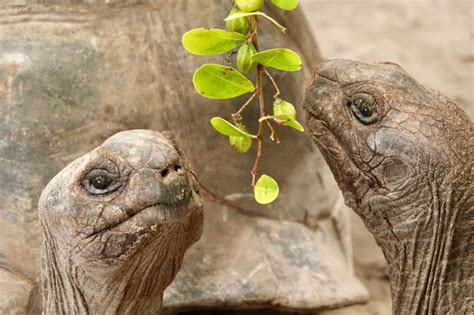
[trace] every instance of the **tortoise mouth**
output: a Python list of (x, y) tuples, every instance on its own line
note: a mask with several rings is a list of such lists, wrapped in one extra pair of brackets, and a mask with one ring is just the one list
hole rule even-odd
[(306, 122), (312, 138), (322, 154), (328, 165), (339, 187), (343, 193), (346, 204), (352, 208), (361, 208), (363, 200), (373, 186), (373, 180), (360, 169), (352, 158), (350, 153), (345, 147), (337, 133), (332, 126), (325, 121), (316, 113), (313, 110), (306, 108)]
[(94, 232), (90, 237), (105, 233), (105, 232), (124, 233), (132, 233), (135, 231), (140, 231), (155, 225), (169, 223), (180, 220), (198, 208), (202, 207), (202, 202), (198, 193), (190, 187), (188, 189), (184, 189), (172, 199), (163, 199), (132, 211), (122, 212), (127, 214), (125, 217), (118, 221), (108, 225)]
[[(172, 231), (180, 231), (179, 227), (184, 226), (193, 218), (202, 216), (202, 212), (203, 206), (200, 198), (193, 190), (189, 197), (177, 203), (158, 203), (145, 207), (132, 216), (116, 225), (108, 227), (99, 235), (99, 239), (104, 239), (105, 241), (101, 246), (100, 258), (113, 261), (116, 259), (122, 260), (135, 254), (136, 252), (146, 248), (157, 239), (157, 235), (164, 232), (169, 233)], [(186, 228), (183, 232), (183, 237), (188, 237)], [(174, 238), (180, 236), (172, 233)]]

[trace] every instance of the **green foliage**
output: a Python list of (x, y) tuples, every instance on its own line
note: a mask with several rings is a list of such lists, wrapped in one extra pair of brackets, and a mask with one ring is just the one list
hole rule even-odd
[(301, 69), (302, 63), (301, 59), (298, 54), (293, 51), (289, 49), (283, 49), (280, 48), (276, 49), (272, 49), (263, 51), (253, 55), (252, 60), (265, 66), (280, 70), (287, 71), (297, 71)]
[(240, 153), (245, 153), (251, 148), (252, 142), (252, 138), (248, 136), (238, 137), (229, 136), (229, 143), (233, 149)]
[(254, 195), (257, 202), (261, 204), (267, 204), (272, 202), (278, 197), (279, 191), (279, 187), (276, 181), (271, 177), (267, 175), (262, 175), (258, 180), (255, 185), (254, 190)]
[[(235, 32), (243, 34), (247, 34), (250, 28), (250, 23), (248, 17), (243, 17), (239, 18), (226, 21), (226, 27), (227, 31), (231, 32)], [(237, 8), (233, 8), (230, 13), (230, 15), (242, 12)]]
[[(182, 38), (182, 43), (185, 49), (194, 55), (212, 55), (227, 54), (224, 61), (227, 65), (211, 64), (203, 64), (195, 72), (193, 76), (193, 84), (198, 94), (211, 99), (229, 99), (248, 93), (252, 93), (247, 101), (241, 106), (239, 110), (231, 115), (232, 123), (221, 117), (213, 117), (210, 121), (213, 128), (220, 134), (227, 137), (230, 145), (234, 150), (242, 154), (248, 152), (254, 142), (257, 142), (257, 155), (251, 172), (255, 198), (258, 203), (263, 204), (271, 203), (278, 197), (279, 189), (277, 182), (271, 176), (263, 175), (256, 181), (258, 169), (262, 156), (264, 130), (267, 126), (271, 133), (269, 137), (272, 141), (280, 143), (274, 125), (293, 128), (301, 132), (305, 130), (296, 119), (296, 109), (292, 104), (280, 98), (281, 91), (267, 68), (271, 68), (284, 71), (299, 71), (302, 66), (302, 61), (298, 54), (290, 49), (278, 48), (260, 51), (257, 38), (258, 32), (258, 18), (262, 16), (284, 32), (287, 30), (274, 19), (263, 12), (259, 11), (263, 4), (264, 0), (235, 0), (235, 5), (225, 19), (226, 25), (226, 30), (197, 28), (186, 32)], [(251, 105), (254, 100), (258, 100), (260, 116), (258, 120), (258, 130), (255, 135), (248, 132), (242, 115), (246, 108)], [(264, 74), (268, 77), (275, 90), (273, 109), (273, 115), (266, 115), (265, 102), (262, 81)], [(283, 10), (291, 10), (297, 7), (299, 0), (271, 0), (272, 4)], [(255, 85), (245, 75), (256, 71)], [(232, 65), (231, 58), (235, 53), (238, 70)]]
[(244, 17), (255, 16), (260, 16), (264, 17), (271, 22), (276, 26), (283, 32), (286, 32), (286, 28), (284, 27), (280, 24), (277, 21), (266, 14), (262, 12), (258, 11), (254, 12), (250, 12), (246, 13), (246, 12), (235, 13), (228, 16), (225, 20), (225, 21), (229, 21), (233, 19), (236, 19)]
[(247, 132), (243, 129), (235, 126), (226, 120), (220, 117), (213, 117), (210, 121), (215, 130), (221, 134), (226, 136), (239, 137), (243, 137), (258, 138), (254, 135), (252, 135)]
[(298, 6), (298, 0), (271, 0), (272, 4), (273, 4), (281, 9), (286, 10), (288, 11), (293, 10)]
[(258, 63), (254, 62), (252, 58), (257, 52), (255, 47), (252, 43), (248, 42), (247, 42), (240, 47), (237, 54), (237, 64), (241, 72), (247, 74), (256, 70)]
[(182, 38), (182, 43), (186, 50), (196, 55), (216, 55), (225, 53), (231, 50), (240, 44), (247, 40), (247, 36), (236, 32), (230, 32), (218, 29), (209, 29), (200, 28), (187, 31)]
[(264, 2), (264, 0), (235, 0), (236, 5), (244, 12), (248, 12), (255, 11), (259, 10), (262, 6)]
[(304, 132), (304, 127), (296, 120), (289, 120), (282, 123), (283, 126), (287, 126), (297, 130), (297, 131)]
[(198, 93), (205, 97), (213, 99), (224, 99), (233, 98), (249, 92), (253, 92), (255, 89), (254, 84), (238, 71), (231, 67), (214, 64), (204, 64), (194, 73), (193, 80), (194, 87)]
[(285, 120), (294, 120), (296, 117), (296, 110), (294, 106), (290, 103), (282, 100), (278, 99), (274, 101), (273, 112), (274, 116), (278, 119)]
[(304, 128), (296, 119), (296, 109), (292, 104), (282, 100), (278, 99), (274, 102), (273, 112), (274, 114), (273, 118), (276, 122), (284, 126), (288, 126), (301, 132), (304, 132)]

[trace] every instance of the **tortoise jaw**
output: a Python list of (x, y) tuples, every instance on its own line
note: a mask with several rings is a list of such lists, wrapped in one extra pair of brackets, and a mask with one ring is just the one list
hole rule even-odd
[[(101, 249), (99, 257), (105, 261), (116, 262), (116, 259), (122, 260), (134, 254), (139, 248), (143, 248), (153, 241), (162, 230), (170, 228), (172, 226), (178, 226), (202, 212), (203, 206), (201, 199), (193, 189), (185, 198), (174, 203), (170, 202), (163, 203), (159, 202), (150, 205), (140, 209), (130, 216), (113, 225), (108, 226), (87, 237), (87, 242), (93, 242), (96, 240), (105, 240), (105, 244), (99, 245)], [(96, 251), (90, 256), (97, 257)]]
[(198, 208), (202, 208), (202, 202), (200, 197), (194, 189), (188, 189), (178, 194), (172, 199), (163, 199), (134, 210), (121, 211), (122, 215), (121, 217), (112, 223), (104, 225), (90, 233), (86, 238), (96, 237), (98, 235), (108, 232), (108, 231), (122, 233), (133, 233), (133, 229), (140, 229), (147, 228), (154, 225), (167, 223), (180, 220), (187, 216), (191, 212)]
[(351, 157), (350, 153), (341, 142), (335, 130), (325, 121), (311, 111), (312, 110), (306, 109), (306, 122), (312, 138), (318, 147), (331, 170), (336, 181), (339, 187), (343, 193), (346, 204), (352, 208), (362, 210), (364, 207), (364, 200), (374, 185), (374, 181), (360, 169)]

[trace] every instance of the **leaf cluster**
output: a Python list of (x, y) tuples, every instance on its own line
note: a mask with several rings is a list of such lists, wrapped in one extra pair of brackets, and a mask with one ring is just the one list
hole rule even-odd
[[(263, 126), (268, 126), (271, 132), (270, 139), (279, 143), (273, 123), (303, 132), (304, 128), (296, 119), (296, 110), (292, 104), (280, 98), (280, 90), (267, 68), (283, 71), (297, 71), (301, 69), (302, 63), (300, 56), (295, 52), (287, 48), (276, 48), (264, 50), (259, 50), (257, 37), (259, 17), (266, 19), (284, 33), (287, 29), (279, 24), (276, 20), (260, 10), (263, 4), (263, 0), (235, 0), (235, 5), (225, 19), (226, 29), (214, 29), (196, 28), (185, 33), (182, 37), (182, 43), (185, 49), (192, 54), (209, 56), (227, 54), (224, 65), (218, 64), (203, 64), (194, 72), (193, 83), (195, 90), (201, 95), (207, 98), (220, 100), (234, 98), (251, 92), (250, 97), (237, 112), (231, 114), (232, 122), (220, 117), (213, 117), (210, 122), (213, 128), (219, 133), (228, 137), (230, 146), (238, 152), (243, 153), (247, 152), (255, 140), (257, 144), (257, 157), (251, 173), (255, 198), (258, 203), (265, 204), (270, 203), (277, 198), (279, 191), (278, 183), (271, 177), (264, 174), (256, 181), (256, 176), (262, 153)], [(242, 114), (249, 104), (257, 98), (260, 111), (258, 132), (251, 134), (243, 123)], [(263, 94), (262, 78), (264, 74), (268, 77), (275, 89), (272, 115), (266, 115)], [(299, 0), (271, 0), (272, 4), (283, 10), (292, 10), (296, 8)], [(256, 71), (255, 85), (246, 75)], [(233, 54), (237, 54), (237, 66), (232, 65), (230, 58)]]

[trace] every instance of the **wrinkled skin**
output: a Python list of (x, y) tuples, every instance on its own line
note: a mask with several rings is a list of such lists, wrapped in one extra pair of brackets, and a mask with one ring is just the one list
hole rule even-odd
[(398, 65), (390, 63), (371, 65), (345, 60), (333, 60), (319, 65), (305, 95), (304, 105), (309, 129), (313, 139), (323, 154), (344, 196), (346, 204), (358, 213), (381, 247), (388, 262), (394, 314), (472, 314), (474, 310), (474, 196), (473, 170), (474, 150), (474, 125), (462, 110), (438, 92), (425, 88)]
[(45, 314), (113, 314), (117, 313), (156, 314), (160, 309), (164, 289), (170, 284), (179, 268), (185, 251), (202, 235), (202, 205), (195, 176), (182, 154), (176, 146), (171, 134), (145, 130), (133, 130), (119, 133), (106, 140), (101, 146), (71, 163), (53, 179), (43, 191), (39, 204), (39, 212), (44, 234), (42, 253), (43, 304)]

